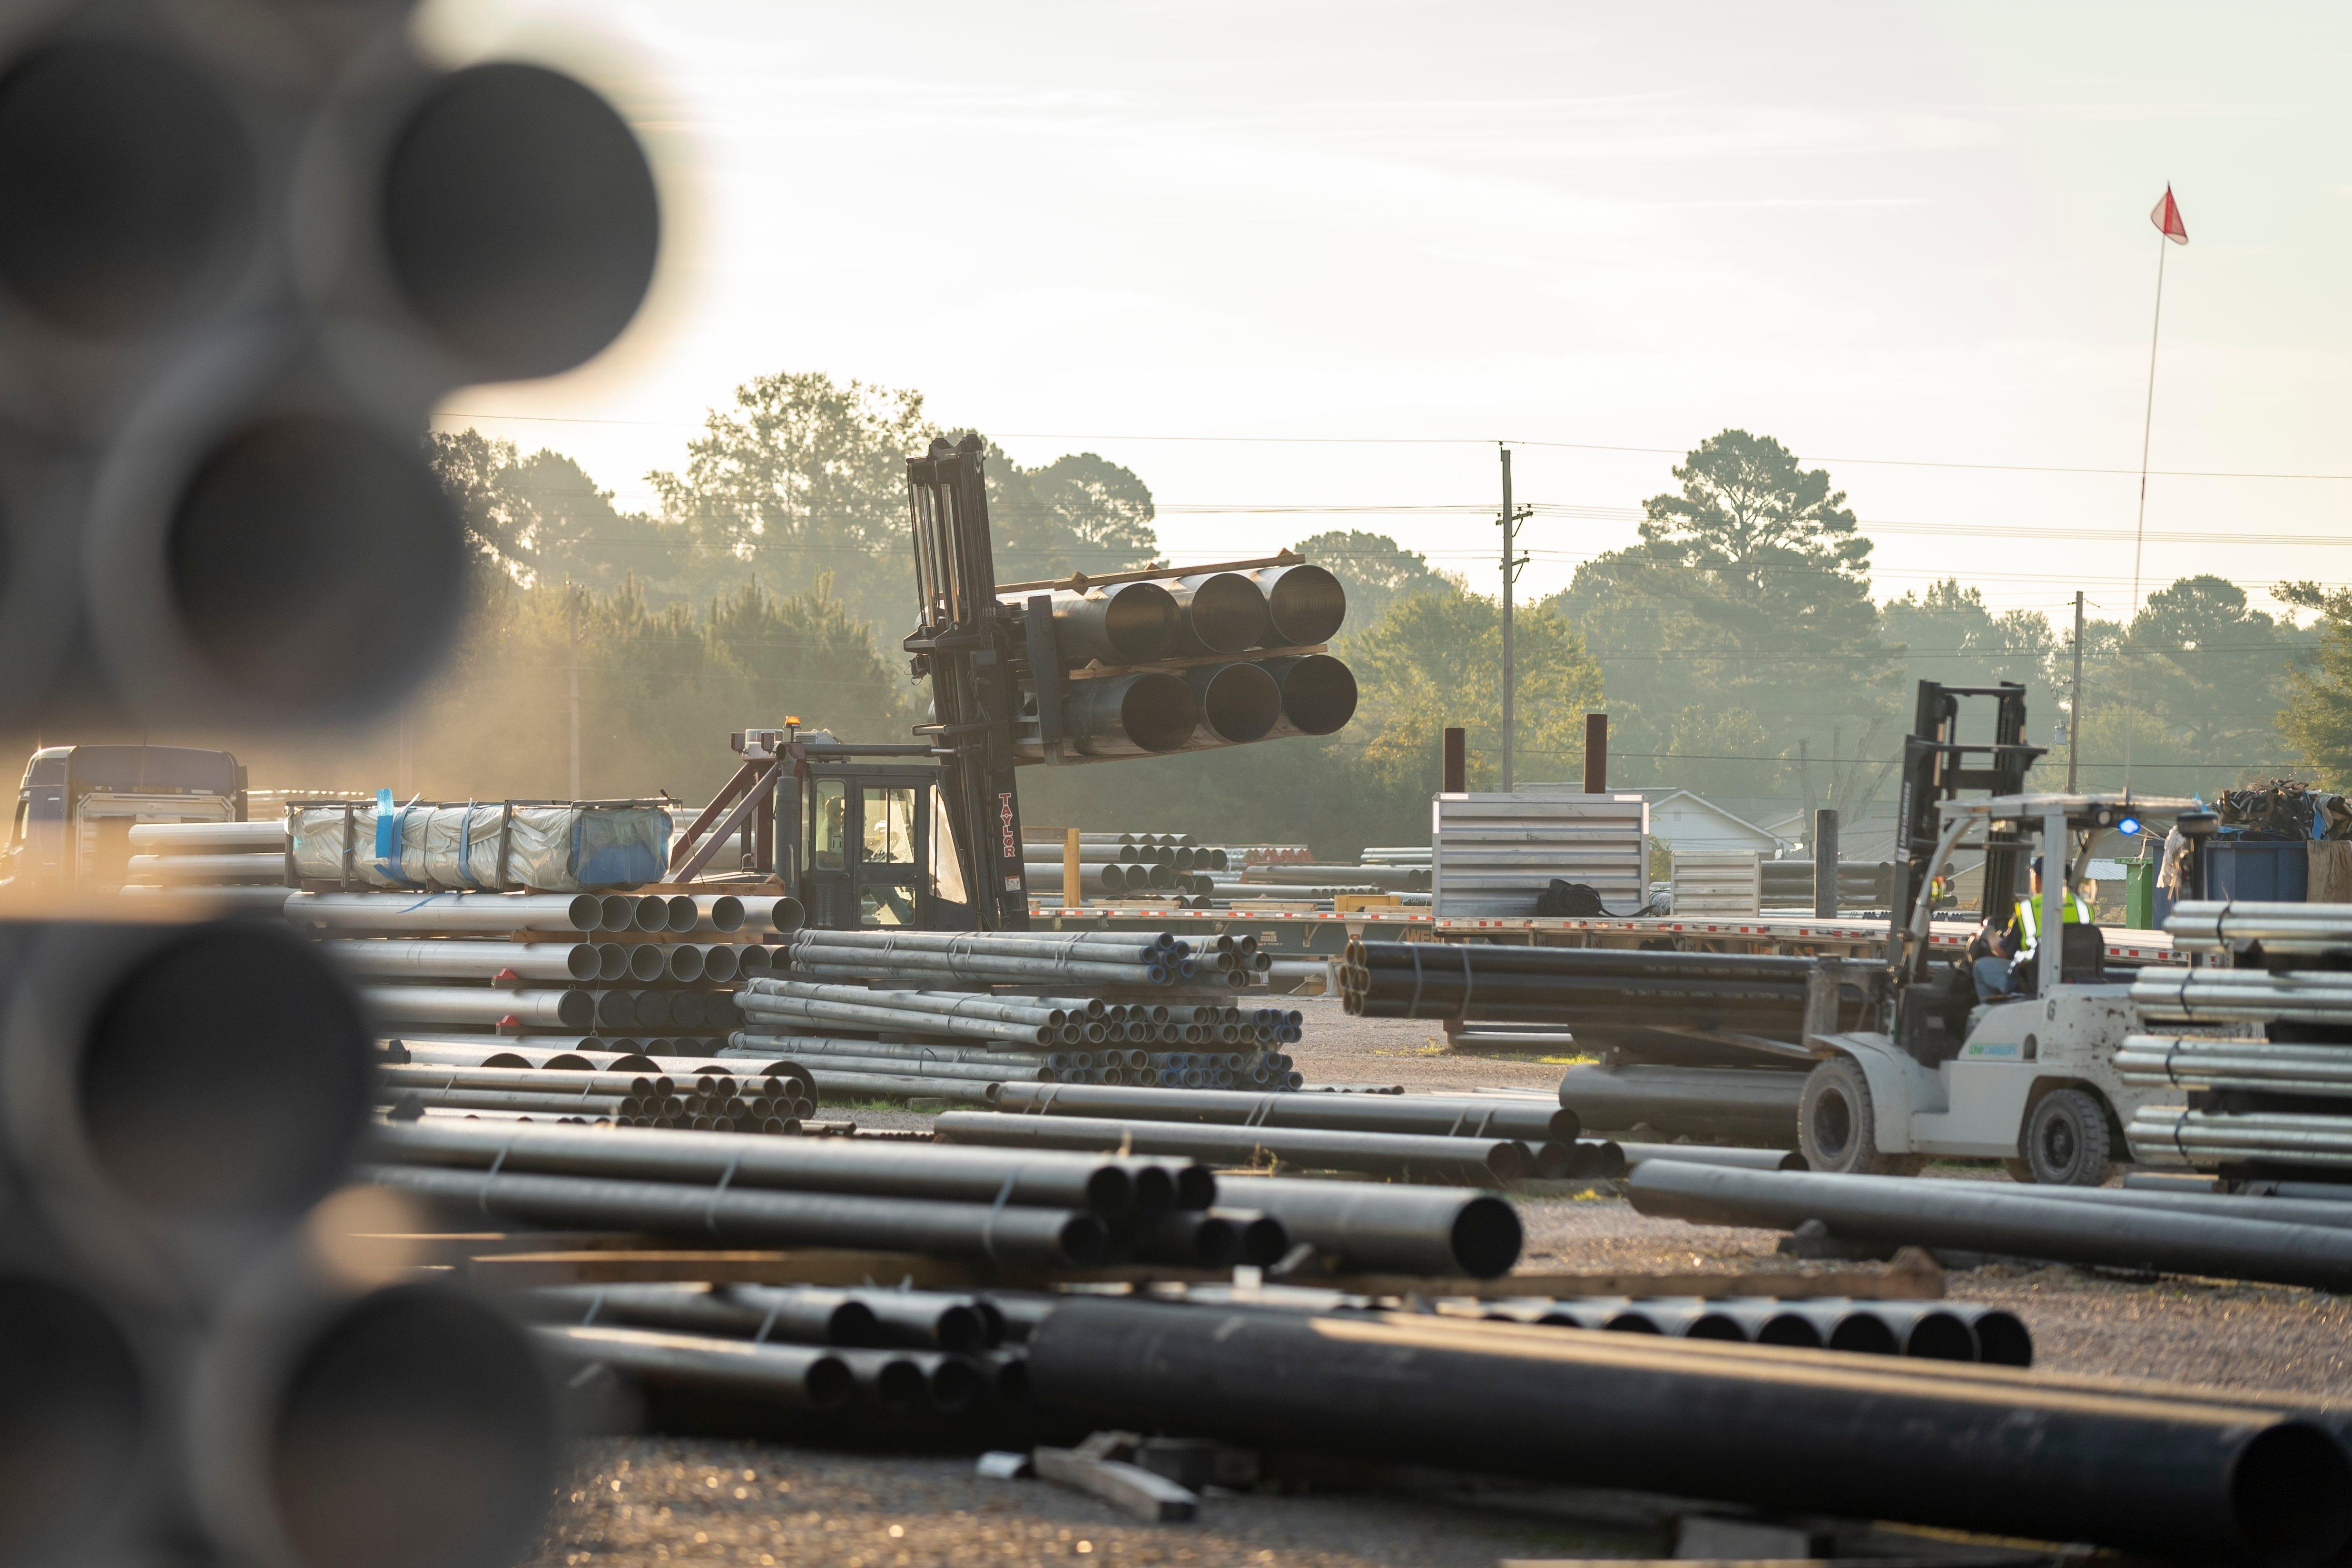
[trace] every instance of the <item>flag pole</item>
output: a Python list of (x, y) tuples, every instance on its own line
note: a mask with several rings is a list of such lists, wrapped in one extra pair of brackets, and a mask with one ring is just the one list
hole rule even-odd
[[(2140, 605), (2145, 514), (2152, 426), (2153, 403), (2160, 329), (2162, 289), (2166, 253), (2172, 242), (2167, 233), (2158, 228), (2158, 259), (2152, 324), (2150, 359), (2145, 410), (2134, 550), (2130, 612), (2123, 628), (2126, 639)], [(2126, 719), (2123, 786), (2127, 796), (2130, 787), (2133, 739), (2137, 726), (2130, 702), (2133, 664), (2126, 646), (2125, 668), (2126, 687), (2124, 711)]]

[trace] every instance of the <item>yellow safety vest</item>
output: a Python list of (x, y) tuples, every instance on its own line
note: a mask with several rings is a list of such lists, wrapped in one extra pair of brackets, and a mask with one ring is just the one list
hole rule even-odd
[[(2029, 957), (2039, 949), (2039, 920), (2041, 899), (2035, 897), (2019, 900), (2017, 904), (2018, 919), (2025, 938), (2018, 958)], [(2089, 905), (2077, 892), (2064, 895), (2062, 903), (2062, 923), (2093, 923), (2093, 915)]]

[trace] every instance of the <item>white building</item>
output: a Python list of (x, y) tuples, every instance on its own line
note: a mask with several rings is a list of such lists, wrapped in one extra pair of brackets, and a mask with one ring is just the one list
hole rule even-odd
[(1749, 822), (1683, 787), (1639, 790), (1649, 803), (1650, 835), (1656, 841), (1684, 852), (1752, 851), (1769, 858), (1794, 846), (1796, 841)]

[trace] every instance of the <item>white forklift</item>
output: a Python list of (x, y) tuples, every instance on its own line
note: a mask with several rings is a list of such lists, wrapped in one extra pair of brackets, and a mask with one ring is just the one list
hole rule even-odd
[[(2210, 832), (2213, 818), (2193, 801), (2108, 795), (2029, 795), (2017, 786), (2040, 749), (2022, 745), (2022, 689), (1955, 689), (1922, 682), (1920, 723), (1907, 746), (1903, 789), (1896, 894), (1885, 963), (1822, 959), (1811, 988), (1802, 1048), (1815, 1059), (1800, 1102), (1800, 1147), (1815, 1171), (1913, 1175), (1932, 1158), (1998, 1159), (2016, 1181), (2094, 1186), (2105, 1181), (2134, 1110), (2179, 1092), (2127, 1088), (2114, 1057), (2137, 1025), (2127, 973), (2107, 973), (2105, 934), (2095, 924), (2066, 922), (2097, 831), (2175, 818), (2193, 840)], [(2014, 966), (2009, 994), (1980, 1003), (1969, 962), (1930, 959), (1927, 873), (1970, 847), (1985, 850), (1984, 909), (2003, 927), (2026, 880), (2018, 875), (2034, 851), (2060, 874), (2044, 876), (2037, 900), (2039, 943)], [(2000, 700), (1994, 744), (1956, 744), (1958, 698), (1974, 694)], [(1857, 989), (1877, 1029), (1849, 1028)], [(1990, 787), (1990, 798), (1954, 799), (1959, 790)]]

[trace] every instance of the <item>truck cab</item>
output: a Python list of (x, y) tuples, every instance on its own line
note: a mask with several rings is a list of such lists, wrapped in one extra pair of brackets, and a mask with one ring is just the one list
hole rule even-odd
[(228, 752), (172, 746), (98, 744), (43, 748), (30, 758), (18, 792), (5, 847), (0, 847), (0, 883), (17, 895), (39, 897), (114, 890), (129, 879), (129, 829), (136, 823), (245, 820), (247, 808), (247, 772)]
[(1941, 865), (1956, 848), (1982, 847), (2015, 860), (2034, 839), (2050, 868), (2038, 900), (2040, 940), (2031, 964), (2018, 965), (2010, 995), (1980, 1001), (1969, 965), (1927, 959), (1928, 905), (1921, 900), (1906, 928), (1893, 931), (1877, 1029), (1806, 1034), (1805, 1048), (1819, 1060), (1809, 1075), (1800, 1106), (1800, 1146), (1815, 1170), (1909, 1175), (1937, 1157), (1999, 1160), (2017, 1180), (2055, 1184), (2099, 1185), (2125, 1147), (2122, 1130), (2139, 1105), (2161, 1100), (2167, 1091), (2129, 1088), (2116, 1066), (2115, 1056), (2137, 1024), (2127, 973), (2107, 972), (2105, 935), (2095, 924), (2065, 922), (2063, 913), (2081, 883), (2092, 834), (2105, 828), (2199, 810), (2195, 802), (2104, 795), (2020, 795), (1939, 803), (1943, 826), (1932, 863)]

